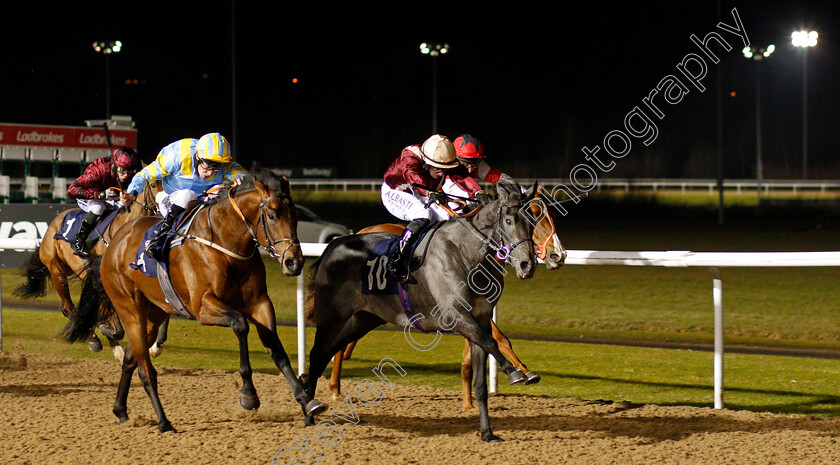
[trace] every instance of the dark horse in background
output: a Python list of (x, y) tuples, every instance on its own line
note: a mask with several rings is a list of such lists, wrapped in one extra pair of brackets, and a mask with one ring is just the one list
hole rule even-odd
[[(313, 396), (319, 378), (335, 353), (381, 324), (389, 323), (426, 332), (444, 331), (457, 333), (469, 340), (471, 346), (472, 368), (475, 375), (475, 392), (479, 410), (481, 436), (484, 441), (495, 442), (502, 440), (491, 431), (487, 403), (486, 366), (488, 352), (493, 355), (512, 384), (526, 381), (526, 376), (503, 356), (491, 334), (492, 309), (503, 289), (504, 265), (509, 262), (520, 279), (532, 278), (537, 264), (532, 239), (533, 227), (520, 212), (533, 193), (523, 194), (519, 185), (499, 183), (496, 198), (471, 217), (450, 219), (437, 229), (430, 238), (424, 265), (411, 274), (419, 282), (402, 287), (405, 295), (364, 293), (373, 278), (384, 271), (384, 265), (373, 250), (383, 240), (394, 239), (393, 234), (381, 233), (346, 236), (333, 240), (311, 268), (309, 317), (316, 325), (315, 341), (310, 353), (308, 372), (301, 377), (309, 394)], [(308, 415), (306, 424), (313, 425), (315, 420)], [(371, 264), (379, 262), (378, 270), (372, 269)]]
[[(86, 273), (85, 259), (74, 254), (72, 245), (68, 240), (56, 239), (55, 235), (62, 235), (62, 229), (66, 227), (65, 218), (69, 213), (81, 211), (77, 208), (64, 210), (54, 218), (47, 229), (41, 242), (32, 254), (25, 269), (26, 282), (14, 290), (14, 295), (26, 299), (34, 299), (46, 295), (46, 281), (49, 277), (61, 301), (61, 313), (69, 318), (77, 311), (72, 300), (67, 278), (74, 276), (84, 279)], [(121, 207), (113, 219), (104, 230), (103, 234), (96, 242), (91, 252), (101, 256), (112, 241), (116, 231), (124, 224), (138, 217), (156, 214), (155, 195), (162, 190), (160, 182), (145, 186), (141, 198), (129, 208)], [(111, 318), (104, 318), (99, 322), (99, 329), (108, 341), (117, 360), (121, 362), (124, 352), (118, 341), (123, 338), (124, 330), (114, 314)], [(89, 346), (92, 351), (99, 352), (103, 346), (92, 328), (89, 335)], [(96, 231), (90, 236), (98, 237)]]
[[(567, 253), (560, 240), (556, 226), (557, 218), (551, 203), (552, 199), (542, 186), (537, 183), (535, 197), (528, 202), (527, 216), (534, 222), (533, 238), (535, 253), (545, 264), (547, 270), (557, 270), (563, 266)], [(524, 384), (534, 384), (540, 381), (540, 376), (527, 368), (514, 352), (510, 341), (491, 319), (492, 336), (499, 346), (500, 350), (514, 366), (524, 372), (528, 380)], [(463, 410), (472, 410), (472, 385), (473, 378), (470, 344), (465, 339), (461, 366)], [(338, 399), (341, 395), (341, 387), (340, 380), (343, 361), (349, 360), (358, 341), (353, 341), (345, 348), (337, 352), (333, 359), (332, 371), (329, 384), (333, 399)], [(356, 234), (383, 232), (402, 235), (406, 225), (402, 223), (387, 223), (367, 227), (360, 230)], [(455, 217), (464, 215), (452, 213)]]
[[(308, 417), (323, 412), (327, 407), (307, 394), (294, 372), (276, 330), (275, 311), (267, 292), (265, 265), (257, 248), (263, 247), (278, 261), (287, 276), (296, 276), (302, 271), (304, 260), (296, 232), (298, 217), (291, 195), (288, 180), (255, 166), (243, 184), (222, 192), (219, 200), (198, 210), (186, 232), (180, 233), (184, 244), (170, 248), (168, 262), (171, 285), (185, 309), (201, 324), (231, 327), (239, 342), (240, 356), (239, 372), (243, 381), (239, 402), (247, 410), (257, 409), (260, 404), (253, 382), (248, 350), (249, 323), (256, 327), (260, 340), (287, 381), (304, 414)], [(177, 311), (168, 301), (158, 280), (130, 267), (142, 246), (144, 233), (156, 224), (157, 218), (141, 218), (128, 223), (117, 232), (112, 245), (101, 259), (92, 262), (83, 290), (77, 315), (65, 332), (68, 342), (82, 338), (91, 323), (86, 314), (96, 312), (101, 302), (118, 314), (128, 336), (131, 350), (126, 354), (113, 411), (121, 422), (127, 421), (127, 398), (133, 374), (138, 365), (140, 378), (158, 417), (158, 429), (163, 432), (175, 430), (164, 413), (157, 390), (157, 373), (151, 362), (148, 350), (161, 324)]]

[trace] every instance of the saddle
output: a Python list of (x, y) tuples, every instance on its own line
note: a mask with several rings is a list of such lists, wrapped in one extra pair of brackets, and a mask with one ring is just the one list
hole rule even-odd
[[(370, 267), (363, 270), (364, 275), (362, 281), (363, 287), (362, 292), (368, 294), (398, 294), (398, 286), (396, 281), (387, 280), (384, 276), (388, 261), (398, 249), (401, 235), (378, 241), (371, 249), (367, 262)], [(408, 251), (411, 258), (405, 262), (409, 272), (413, 272), (420, 268), (425, 261), (431, 239), (436, 231), (442, 226), (444, 222), (436, 222), (417, 232), (417, 240), (413, 243)]]

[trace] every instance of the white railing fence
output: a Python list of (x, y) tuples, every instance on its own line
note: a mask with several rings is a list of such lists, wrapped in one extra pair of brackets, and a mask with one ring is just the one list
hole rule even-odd
[[(655, 193), (660, 190), (678, 190), (683, 193), (691, 191), (713, 193), (717, 191), (717, 179), (645, 178), (599, 178), (596, 190), (617, 189), (626, 192), (633, 190), (649, 190)], [(795, 195), (806, 192), (825, 194), (831, 192), (840, 192), (840, 180), (767, 180), (757, 181), (753, 179), (724, 179), (723, 186), (726, 191), (737, 193), (755, 191), (760, 188), (764, 193), (777, 192), (790, 192)], [(295, 189), (302, 189), (339, 191), (357, 190), (379, 192), (383, 179), (375, 178), (342, 179), (316, 178), (294, 178), (291, 183)], [(524, 185), (529, 185), (538, 180), (543, 186), (569, 185), (569, 178), (520, 178), (519, 182)]]
[[(723, 334), (723, 287), (719, 269), (725, 267), (807, 267), (840, 266), (840, 251), (812, 252), (702, 252), (680, 251), (613, 251), (569, 250), (565, 265), (659, 266), (666, 267), (707, 267), (713, 276), (712, 298), (714, 310), (714, 408), (719, 409), (723, 408), (724, 353)], [(302, 373), (306, 365), (305, 300), (305, 279), (303, 273), (297, 277), (297, 324), (298, 372)], [(0, 241), (0, 249), (32, 250), (37, 247), (38, 240), (8, 239)], [(303, 254), (308, 257), (319, 257), (323, 252), (327, 244), (304, 243), (302, 246)], [(490, 362), (490, 383), (491, 393), (496, 391), (496, 363)], [(0, 299), (0, 351), (2, 351), (2, 299)]]

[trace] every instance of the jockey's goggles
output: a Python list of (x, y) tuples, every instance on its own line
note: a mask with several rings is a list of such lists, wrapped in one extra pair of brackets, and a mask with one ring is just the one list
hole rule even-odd
[(205, 168), (210, 170), (217, 171), (223, 168), (224, 164), (224, 163), (220, 162), (212, 161), (205, 159), (199, 159), (199, 163), (205, 167)]
[(116, 172), (119, 174), (128, 174), (132, 175), (136, 174), (136, 170), (125, 168), (118, 166), (116, 166)]

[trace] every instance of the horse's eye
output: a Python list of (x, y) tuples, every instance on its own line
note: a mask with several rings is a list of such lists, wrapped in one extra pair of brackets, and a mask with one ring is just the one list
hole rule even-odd
[(275, 215), (273, 214), (268, 214), (268, 218), (271, 220), (275, 220)]
[(506, 219), (505, 221), (507, 225), (511, 225), (512, 224), (512, 220), (510, 219)]

